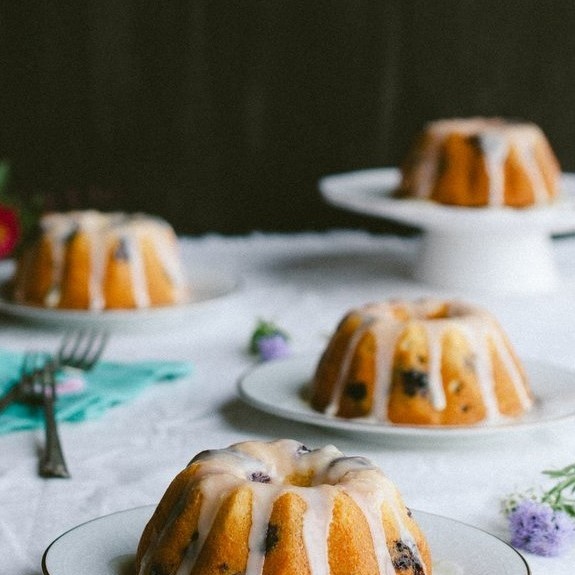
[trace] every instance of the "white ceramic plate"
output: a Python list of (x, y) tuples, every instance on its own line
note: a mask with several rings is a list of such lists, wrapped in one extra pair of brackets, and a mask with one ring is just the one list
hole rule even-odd
[[(133, 564), (136, 547), (145, 525), (154, 510), (154, 506), (146, 506), (108, 515), (83, 524), (62, 535), (49, 546), (44, 555), (42, 565), (44, 575), (133, 575)], [(451, 519), (414, 510), (414, 515), (429, 541), (434, 563), (434, 575), (460, 574), (471, 575), (529, 575), (530, 571), (526, 562), (520, 554), (501, 540), (481, 530)]]
[(414, 426), (371, 422), (359, 419), (347, 419), (328, 416), (313, 410), (304, 397), (318, 360), (315, 356), (296, 357), (262, 363), (242, 377), (238, 384), (239, 393), (243, 400), (261, 410), (284, 418), (344, 432), (363, 435), (387, 441), (394, 439), (414, 441), (420, 444), (429, 443), (434, 445), (451, 444), (456, 440), (482, 440), (489, 436), (494, 436), (536, 428), (575, 416), (575, 373), (550, 365), (537, 362), (523, 361), (537, 402), (534, 408), (522, 418), (513, 422), (470, 426)]
[(154, 329), (177, 325), (189, 320), (193, 316), (223, 297), (230, 294), (239, 288), (240, 283), (237, 278), (220, 273), (199, 270), (189, 274), (193, 276), (193, 295), (190, 303), (155, 308), (126, 310), (92, 311), (49, 309), (15, 303), (10, 299), (7, 289), (7, 279), (0, 283), (0, 312), (21, 320), (52, 327), (75, 327), (90, 326), (111, 329)]
[(470, 227), (500, 231), (512, 229), (519, 231), (532, 229), (537, 226), (553, 234), (575, 233), (575, 174), (564, 173), (561, 180), (562, 198), (551, 206), (523, 209), (519, 210), (503, 207), (485, 209), (458, 207), (413, 199), (398, 199), (393, 197), (393, 192), (398, 186), (400, 179), (399, 169), (393, 168), (378, 168), (325, 176), (319, 182), (319, 189), (326, 201), (334, 205), (357, 212), (390, 219), (425, 229), (458, 230), (466, 231)]

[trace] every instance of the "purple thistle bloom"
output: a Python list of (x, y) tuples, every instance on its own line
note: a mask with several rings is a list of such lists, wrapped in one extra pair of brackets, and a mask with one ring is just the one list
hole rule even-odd
[(257, 343), (259, 354), (262, 361), (266, 361), (288, 357), (291, 352), (288, 343), (282, 334), (278, 333), (260, 337)]
[(509, 515), (509, 523), (511, 534), (511, 544), (516, 547), (538, 555), (547, 556), (556, 556), (563, 552), (575, 539), (575, 522), (564, 511), (554, 511), (548, 504), (526, 499), (520, 502)]

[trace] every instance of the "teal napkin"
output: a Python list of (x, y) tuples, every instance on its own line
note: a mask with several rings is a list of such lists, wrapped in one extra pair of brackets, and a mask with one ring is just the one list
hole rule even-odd
[[(59, 396), (56, 408), (56, 416), (59, 421), (78, 422), (100, 417), (110, 408), (129, 402), (152, 384), (170, 382), (191, 375), (193, 370), (191, 362), (183, 362), (147, 361), (124, 363), (107, 362), (101, 361), (92, 371), (85, 373), (64, 375), (61, 379), (62, 392)], [(15, 403), (0, 412), (0, 434), (21, 430), (33, 429), (44, 425), (41, 410), (27, 405)], [(0, 396), (8, 390), (19, 375), (24, 354), (0, 350)], [(76, 391), (65, 391), (66, 387), (75, 387), (66, 384), (66, 377), (80, 379), (80, 389)]]

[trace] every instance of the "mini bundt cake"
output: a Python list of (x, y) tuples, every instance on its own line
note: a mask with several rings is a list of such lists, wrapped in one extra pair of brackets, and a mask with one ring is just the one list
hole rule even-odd
[(46, 214), (40, 219), (37, 233), (24, 248), (18, 260), (13, 289), (13, 297), (16, 302), (50, 308), (95, 310), (155, 307), (183, 303), (188, 296), (175, 233), (169, 224), (160, 218), (142, 214), (106, 213), (90, 210)]
[(466, 425), (495, 422), (519, 417), (531, 408), (533, 400), (523, 367), (498, 323), (490, 313), (480, 308), (458, 301), (447, 301), (428, 298), (411, 302), (396, 300), (370, 304), (348, 312), (337, 327), (320, 359), (311, 383), (310, 396), (312, 408), (325, 414), (345, 418), (364, 418), (375, 422), (418, 425)]
[(144, 530), (137, 549), (135, 573), (139, 575), (327, 575), (431, 575), (431, 561), (427, 542), (392, 482), (377, 468), (363, 457), (346, 457), (333, 446), (310, 450), (295, 440), (283, 439), (269, 442), (247, 441), (222, 449), (206, 451), (199, 454), (174, 478)]
[(559, 163), (545, 135), (536, 124), (525, 122), (512, 122), (497, 118), (440, 119), (427, 124), (410, 149), (401, 168), (400, 197), (428, 199), (443, 204), (473, 207), (496, 206), (508, 206), (516, 208), (548, 204), (557, 197), (560, 174)]

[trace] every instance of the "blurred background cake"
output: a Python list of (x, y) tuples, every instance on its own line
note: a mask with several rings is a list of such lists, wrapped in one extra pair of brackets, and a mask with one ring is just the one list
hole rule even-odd
[(475, 207), (496, 206), (508, 206), (516, 208), (548, 204), (556, 198), (559, 192), (560, 167), (557, 159), (545, 135), (536, 124), (525, 122), (512, 122), (498, 118), (476, 118), (436, 120), (426, 125), (411, 147), (401, 167), (401, 182), (399, 194), (404, 197), (427, 199), (444, 204)]
[(109, 213), (89, 210), (46, 214), (40, 218), (37, 233), (24, 247), (18, 260), (13, 289), (13, 299), (19, 303), (51, 308), (92, 310), (145, 308), (178, 304), (187, 301), (188, 293), (176, 236), (171, 226), (163, 219), (143, 214)]
[(346, 418), (365, 418), (372, 421), (422, 425), (469, 425), (519, 417), (531, 408), (533, 401), (524, 370), (507, 337), (494, 317), (487, 311), (463, 302), (430, 299), (412, 301), (395, 300), (373, 303), (349, 311), (336, 328), (317, 366), (311, 386), (310, 400), (313, 408), (329, 415)]
[(363, 457), (347, 457), (333, 446), (311, 450), (295, 440), (284, 439), (269, 442), (251, 441), (200, 453), (172, 481), (144, 530), (137, 550), (135, 574), (148, 575), (183, 573), (193, 575), (280, 575), (288, 573), (315, 575), (372, 575), (376, 574), (431, 575), (431, 559), (427, 542), (394, 484), (376, 467)]

